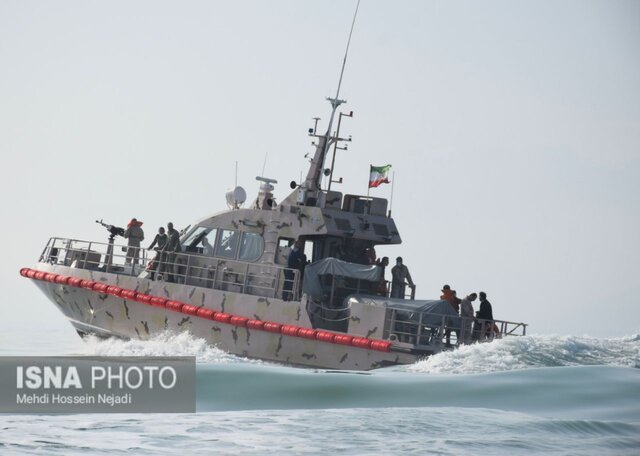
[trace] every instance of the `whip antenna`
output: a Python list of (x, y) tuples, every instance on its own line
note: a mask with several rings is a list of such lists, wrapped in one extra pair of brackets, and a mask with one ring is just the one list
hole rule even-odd
[(339, 95), (342, 80), (346, 64), (350, 43), (359, 7), (360, 0), (358, 0), (351, 27), (346, 47), (342, 66), (338, 85), (335, 99), (337, 100)]
[(325, 135), (317, 135), (314, 129), (310, 130), (310, 135), (318, 138), (318, 142), (316, 145), (316, 150), (304, 183), (300, 187), (297, 198), (298, 204), (314, 205), (318, 204), (318, 197), (320, 193), (320, 185), (324, 162), (329, 147), (341, 138), (331, 136), (332, 127), (337, 108), (346, 101), (338, 98), (345, 69), (351, 40), (360, 3), (360, 0), (358, 0), (354, 14), (345, 51), (335, 98), (326, 98), (331, 104), (332, 110)]

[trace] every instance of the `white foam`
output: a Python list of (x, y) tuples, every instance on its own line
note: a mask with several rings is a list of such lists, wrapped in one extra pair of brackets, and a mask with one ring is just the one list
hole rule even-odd
[(208, 344), (204, 338), (197, 338), (186, 332), (179, 333), (165, 332), (146, 340), (139, 340), (135, 339), (125, 340), (115, 338), (101, 339), (91, 336), (85, 337), (81, 355), (113, 356), (195, 356), (198, 363), (221, 363), (244, 362), (255, 362), (250, 360), (232, 355)]
[(633, 367), (640, 367), (640, 338), (636, 336), (612, 339), (601, 339), (588, 337), (564, 336), (546, 336), (535, 335), (523, 337), (510, 337), (488, 343), (465, 346), (453, 351), (440, 353), (405, 368), (412, 372), (465, 374), (512, 370), (539, 367), (594, 365), (611, 365)]

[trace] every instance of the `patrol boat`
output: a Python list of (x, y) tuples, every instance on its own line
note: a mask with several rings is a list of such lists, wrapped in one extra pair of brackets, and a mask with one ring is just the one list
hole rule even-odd
[[(332, 110), (325, 134), (318, 134), (315, 127), (308, 131), (315, 142), (315, 152), (304, 182), (291, 182), (292, 192), (279, 204), (272, 195), (277, 181), (260, 176), (258, 196), (245, 208), (246, 192), (239, 186), (226, 194), (229, 210), (200, 219), (181, 232), (179, 251), (150, 250), (117, 244), (115, 240), (124, 234), (124, 229), (98, 221), (110, 232), (108, 242), (51, 237), (34, 268), (21, 268), (21, 275), (32, 280), (66, 317), (80, 335), (92, 334), (102, 337), (149, 339), (161, 333), (186, 331), (227, 352), (241, 356), (295, 365), (334, 369), (367, 370), (390, 365), (409, 363), (469, 341), (526, 334), (526, 324), (495, 320), (491, 323), (460, 317), (446, 300), (415, 300), (415, 285), (407, 296), (392, 299), (380, 265), (368, 264), (375, 246), (401, 244), (401, 238), (386, 199), (330, 190), (333, 169), (324, 168), (328, 153), (346, 140), (339, 135), (341, 117), (352, 115), (337, 111), (344, 102), (339, 97), (342, 72), (335, 98), (328, 98)], [(291, 246), (297, 241), (310, 260), (294, 268), (287, 267)], [(322, 175), (330, 176), (328, 189), (321, 188)], [(331, 130), (338, 114), (338, 131)]]

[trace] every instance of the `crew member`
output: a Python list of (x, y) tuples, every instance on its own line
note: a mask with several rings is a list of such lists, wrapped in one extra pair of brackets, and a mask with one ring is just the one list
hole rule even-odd
[(162, 251), (168, 240), (168, 236), (166, 235), (164, 227), (159, 227), (158, 232), (154, 238), (154, 239), (148, 248), (150, 250), (154, 248), (157, 244), (157, 252), (154, 259), (149, 263), (148, 269), (150, 272), (150, 276), (151, 280), (154, 280), (156, 270), (158, 269), (158, 263), (164, 260)]
[(485, 292), (479, 292), (480, 305), (479, 310), (476, 315), (478, 319), (483, 320), (479, 323), (481, 323), (481, 328), (480, 337), (483, 339), (492, 337), (493, 327), (494, 326), (493, 319), (492, 308), (491, 303), (487, 300), (487, 296)]
[(158, 232), (154, 238), (154, 239), (148, 248), (149, 250), (153, 249), (157, 244), (157, 250), (162, 250), (166, 244), (168, 240), (168, 236), (166, 235), (164, 227), (159, 227)]
[(143, 223), (135, 218), (132, 218), (128, 224), (123, 236), (124, 238), (128, 240), (128, 250), (127, 248), (125, 263), (128, 265), (132, 263), (137, 266), (139, 259), (140, 242), (144, 239), (144, 233), (141, 227)]
[(212, 244), (211, 244), (206, 236), (204, 236), (201, 242), (203, 246), (203, 255), (208, 256), (213, 256), (214, 254), (214, 248)]
[(415, 286), (413, 282), (407, 266), (403, 264), (403, 260), (402, 257), (397, 257), (396, 264), (391, 270), (392, 276), (392, 283), (391, 298), (397, 298), (404, 299), (405, 295), (405, 288), (408, 283), (410, 288), (414, 289)]
[(287, 302), (293, 298), (292, 293), (295, 276), (294, 270), (298, 270), (301, 278), (306, 264), (306, 256), (304, 255), (303, 248), (304, 244), (302, 240), (299, 239), (295, 241), (287, 259), (287, 269), (285, 269), (285, 281), (283, 287), (283, 299)]
[(387, 296), (388, 291), (387, 288), (387, 282), (385, 279), (385, 274), (386, 268), (389, 264), (389, 258), (385, 256), (381, 259), (377, 259), (376, 265), (379, 269), (380, 273), (380, 279), (377, 285), (376, 294), (383, 296)]
[(441, 290), (442, 294), (440, 298), (441, 300), (445, 300), (449, 302), (451, 302), (452, 296), (453, 296), (452, 291), (450, 285), (446, 284), (445, 284)]
[(474, 311), (472, 303), (477, 297), (477, 293), (472, 293), (463, 299), (462, 298), (460, 306), (461, 310), (460, 314), (462, 318), (462, 327), (463, 343), (468, 344), (471, 342), (472, 330), (472, 324), (474, 315)]
[(174, 275), (179, 273), (179, 266), (177, 263), (177, 253), (182, 251), (179, 238), (179, 232), (175, 230), (172, 222), (167, 223), (167, 230), (168, 240), (161, 252), (166, 253), (166, 265), (163, 260), (163, 270), (168, 271), (168, 281), (172, 282), (176, 281)]
[(451, 289), (449, 285), (444, 285), (442, 289), (442, 294), (440, 298), (442, 300), (446, 300), (452, 307), (458, 314), (459, 312), (461, 299), (457, 297), (457, 292)]

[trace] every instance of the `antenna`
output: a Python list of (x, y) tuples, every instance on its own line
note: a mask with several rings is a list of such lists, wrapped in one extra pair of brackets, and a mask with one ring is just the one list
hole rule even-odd
[(335, 99), (337, 102), (338, 98), (345, 67), (346, 65), (347, 57), (351, 39), (360, 2), (360, 0), (358, 0), (351, 27), (347, 44), (344, 57), (338, 85)]
[(302, 202), (316, 201), (320, 186), (321, 174), (327, 152), (332, 143), (339, 140), (340, 138), (331, 136), (332, 127), (337, 108), (346, 101), (338, 99), (340, 91), (352, 36), (359, 7), (360, 0), (358, 0), (354, 14), (346, 47), (335, 98), (326, 98), (332, 104), (332, 110), (328, 125), (326, 132), (323, 136), (318, 136), (319, 139), (306, 179), (302, 188), (303, 193), (301, 198)]
[(236, 161), (235, 164), (235, 175), (234, 188), (237, 187), (238, 168), (238, 161)]
[(265, 174), (265, 170), (268, 156), (268, 152), (266, 152), (265, 155), (262, 171), (261, 175), (263, 175)]
[(391, 184), (392, 182), (391, 191), (390, 204), (388, 213), (388, 217), (390, 218), (392, 213), (393, 195), (395, 179), (395, 169), (392, 174), (392, 179)]

